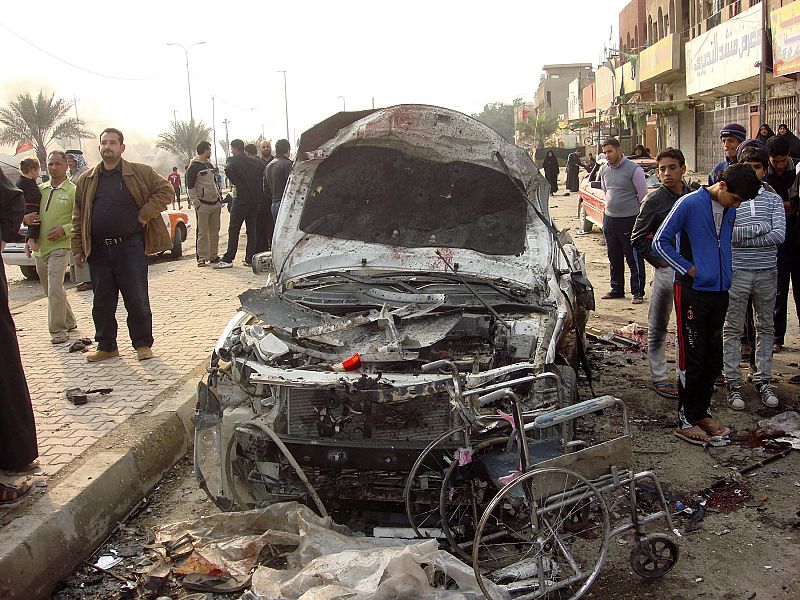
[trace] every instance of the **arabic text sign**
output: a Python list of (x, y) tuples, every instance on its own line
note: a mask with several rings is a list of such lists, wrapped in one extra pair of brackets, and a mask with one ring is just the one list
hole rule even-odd
[(687, 94), (695, 94), (758, 75), (759, 69), (755, 65), (761, 58), (761, 4), (759, 4), (686, 43), (686, 80)]
[(800, 2), (793, 2), (773, 11), (770, 15), (773, 44), (774, 75), (783, 75), (800, 72)]

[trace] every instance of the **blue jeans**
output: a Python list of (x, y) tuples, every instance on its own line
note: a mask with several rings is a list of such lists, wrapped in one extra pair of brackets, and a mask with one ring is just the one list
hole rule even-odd
[(745, 315), (749, 301), (752, 301), (755, 319), (755, 334), (756, 344), (751, 353), (755, 355), (755, 371), (752, 378), (754, 383), (769, 383), (772, 375), (772, 356), (774, 337), (773, 317), (776, 300), (777, 280), (777, 269), (748, 270), (744, 269), (734, 269), (729, 294), (729, 302), (723, 332), (723, 346), (724, 366), (726, 382), (729, 386), (738, 387), (742, 386), (742, 375), (740, 367), (741, 353), (741, 337), (745, 327)]
[(114, 246), (106, 246), (100, 241), (92, 240), (91, 254), (88, 259), (94, 295), (92, 313), (96, 334), (97, 350), (112, 351), (117, 349), (117, 336), (118, 326), (115, 315), (120, 292), (127, 312), (127, 324), (133, 348), (149, 347), (153, 346), (152, 315), (149, 303), (148, 280), (148, 266), (144, 248), (144, 238), (141, 232)]
[(611, 293), (617, 296), (624, 296), (625, 270), (625, 262), (627, 262), (630, 272), (630, 279), (631, 292), (634, 297), (644, 297), (646, 275), (643, 258), (635, 251), (631, 243), (631, 234), (637, 215), (629, 217), (614, 217), (604, 216), (603, 223), (603, 229), (610, 266), (610, 283)]

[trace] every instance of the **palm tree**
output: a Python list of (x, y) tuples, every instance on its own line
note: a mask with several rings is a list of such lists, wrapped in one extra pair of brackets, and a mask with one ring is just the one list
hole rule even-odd
[(84, 129), (83, 122), (76, 118), (67, 116), (72, 106), (69, 102), (52, 94), (47, 98), (41, 90), (35, 99), (30, 93), (20, 94), (4, 108), (0, 109), (0, 144), (9, 145), (16, 145), (28, 142), (32, 143), (41, 165), (46, 165), (48, 147), (55, 139), (92, 137), (92, 133)]
[(212, 129), (206, 126), (202, 121), (196, 122), (192, 119), (188, 121), (172, 121), (170, 131), (159, 134), (159, 140), (156, 145), (157, 147), (165, 150), (177, 156), (183, 161), (182, 164), (188, 164), (196, 153), (196, 147), (199, 142), (207, 140)]

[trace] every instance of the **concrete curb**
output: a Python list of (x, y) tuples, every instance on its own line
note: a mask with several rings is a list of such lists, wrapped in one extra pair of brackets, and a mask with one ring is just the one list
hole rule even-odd
[(154, 409), (136, 440), (126, 448), (96, 454), (88, 463), (80, 467), (66, 479), (51, 489), (21, 517), (16, 519), (3, 528), (0, 543), (0, 599), (32, 600), (49, 598), (55, 585), (74, 570), (133, 508), (189, 450), (193, 441), (194, 427), (190, 420), (196, 404), (196, 382), (193, 378)]

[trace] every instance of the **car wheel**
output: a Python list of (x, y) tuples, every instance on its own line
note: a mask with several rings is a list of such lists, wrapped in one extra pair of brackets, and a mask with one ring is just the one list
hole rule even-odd
[(38, 280), (39, 276), (35, 266), (25, 265), (20, 267), (21, 272), (25, 279), (32, 280)]
[(182, 243), (186, 236), (184, 226), (182, 225), (177, 225), (175, 231), (173, 239), (173, 244), (171, 252), (171, 256), (173, 259), (177, 259), (181, 258), (182, 254)]
[(588, 220), (583, 202), (579, 204), (579, 215), (580, 227), (582, 231), (586, 233), (590, 233), (593, 229), (593, 223)]

